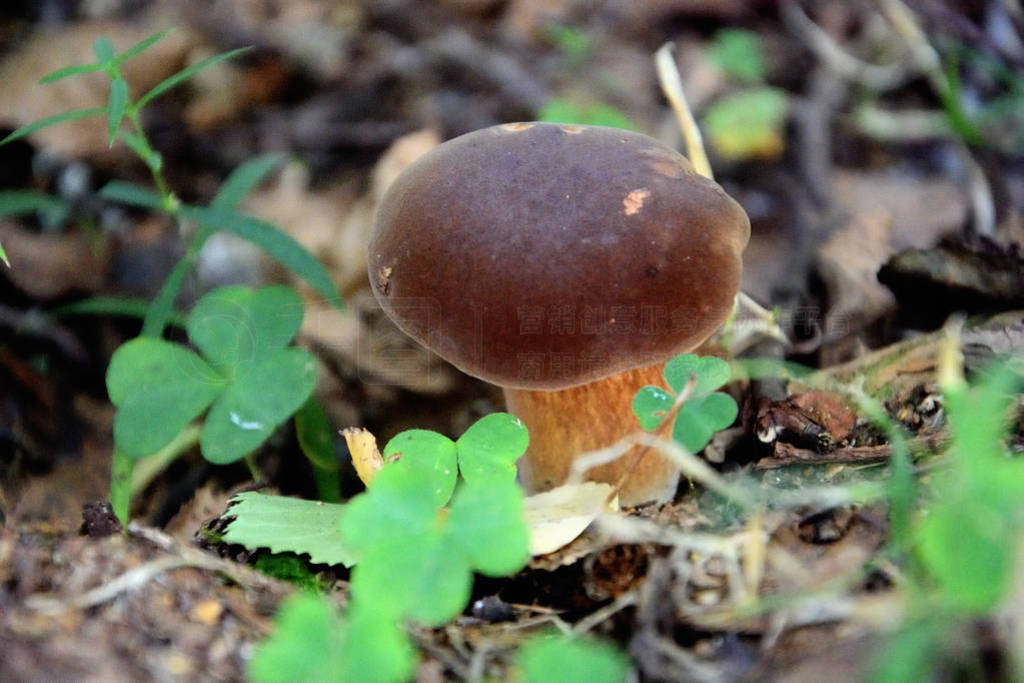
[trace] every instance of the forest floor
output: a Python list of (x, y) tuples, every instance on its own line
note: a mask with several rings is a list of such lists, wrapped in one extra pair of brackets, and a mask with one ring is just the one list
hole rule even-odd
[[(68, 109), (106, 106), (107, 85), (89, 76), (39, 86), (38, 78), (61, 67), (91, 61), (94, 38), (107, 35), (120, 50), (170, 26), (174, 32), (124, 67), (133, 92), (142, 92), (188, 64), (230, 48), (254, 46), (151, 103), (142, 117), (170, 184), (185, 202), (208, 202), (229, 170), (258, 154), (284, 152), (285, 166), (244, 201), (243, 210), (279, 225), (324, 262), (346, 300), (346, 314), (330, 313), (311, 293), (299, 342), (319, 360), (318, 394), (334, 428), (364, 427), (382, 443), (403, 429), (420, 428), (457, 436), (482, 415), (503, 409), (501, 392), (423, 353), (382, 316), (366, 278), (366, 243), (382, 189), (416, 157), (445, 139), (497, 123), (539, 119), (629, 126), (683, 150), (680, 128), (660, 89), (652, 55), (669, 41), (718, 181), (749, 214), (753, 233), (744, 255), (743, 292), (769, 310), (778, 335), (756, 316), (728, 346), (737, 356), (792, 361), (820, 372), (808, 383), (750, 379), (728, 384), (741, 415), (703, 454), (724, 479), (760, 492), (778, 491), (778, 503), (746, 516), (696, 482), (682, 484), (673, 502), (629, 511), (616, 531), (589, 532), (508, 579), (477, 579), (473, 599), (498, 596), (505, 622), (478, 606), (441, 629), (412, 628), (422, 681), (505, 677), (523, 635), (551, 625), (604, 637), (628, 652), (639, 681), (863, 680), (885, 656), (912, 658), (905, 642), (913, 571), (890, 552), (892, 518), (885, 498), (857, 499), (855, 485), (885, 481), (894, 444), (850, 394), (875, 399), (907, 434), (922, 479), (940, 467), (949, 435), (942, 396), (949, 338), (958, 343), (969, 380), (994, 356), (1022, 354), (1024, 335), (1024, 19), (1016, 1), (796, 1), (346, 0), (214, 0), (204, 3), (50, 0), (7, 4), (0, 13), (0, 126), (10, 130)], [(146, 168), (122, 145), (108, 146), (106, 122), (101, 117), (55, 126), (0, 148), (0, 191), (29, 189), (59, 195), (71, 212), (0, 218), (0, 243), (12, 263), (0, 268), (0, 680), (238, 680), (293, 586), (251, 567), (261, 553), (199, 541), (235, 493), (254, 486), (245, 465), (211, 466), (194, 448), (134, 484), (132, 520), (123, 534), (107, 510), (114, 414), (103, 378), (114, 349), (140, 332), (138, 317), (70, 313), (63, 307), (96, 297), (151, 299), (186, 247), (172, 219), (103, 200), (97, 191), (112, 178), (148, 183)], [(950, 627), (963, 636), (940, 655), (941, 679), (1011, 680), (1024, 660), (1024, 562), (1018, 535), (999, 538), (1018, 568), (998, 605)], [(245, 241), (217, 236), (205, 247), (180, 303), (182, 310), (216, 285), (290, 282), (288, 275)], [(262, 484), (287, 495), (316, 498), (314, 479), (291, 427), (281, 428), (258, 453)], [(314, 566), (342, 606), (349, 576), (342, 567)], [(1008, 454), (1024, 451), (1020, 396), (1003, 443)], [(361, 490), (341, 437), (336, 442), (345, 496)]]

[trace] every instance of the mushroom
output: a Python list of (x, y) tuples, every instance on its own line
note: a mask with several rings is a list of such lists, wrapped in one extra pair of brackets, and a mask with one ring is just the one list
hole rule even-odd
[[(684, 156), (648, 136), (619, 129), (546, 123), (509, 123), (459, 136), (429, 151), (397, 178), (382, 199), (369, 248), (368, 276), (382, 308), (404, 332), (468, 374), (503, 387), (508, 409), (527, 425), (532, 443), (520, 464), (520, 481), (529, 492), (543, 491), (563, 484), (577, 455), (613, 444), (639, 428), (630, 408), (635, 391), (647, 384), (662, 384), (661, 367), (671, 356), (695, 349), (721, 325), (731, 311), (741, 278), (741, 253), (749, 238), (749, 221), (741, 207), (714, 182), (698, 174)], [(648, 451), (619, 492), (624, 506), (669, 499), (678, 483), (678, 470), (658, 453)], [(633, 459), (628, 455), (587, 471), (587, 479), (615, 484)]]

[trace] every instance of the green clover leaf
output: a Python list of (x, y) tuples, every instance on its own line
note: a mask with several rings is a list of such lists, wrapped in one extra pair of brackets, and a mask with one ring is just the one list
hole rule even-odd
[(409, 475), (410, 470), (397, 463), (385, 466), (374, 480), (369, 490), (351, 501), (341, 519), (341, 533), (344, 545), (360, 557), (352, 575), (352, 592), (397, 617), (407, 616), (428, 626), (442, 624), (461, 611), (470, 598), (473, 570), (493, 576), (509, 574), (521, 568), (529, 557), (529, 541), (524, 516), (522, 495), (514, 481), (494, 478), (478, 484), (464, 484), (456, 493), (449, 508), (438, 508), (434, 490)]
[(721, 393), (713, 393), (706, 396), (694, 397), (685, 402), (677, 416), (673, 429), (673, 438), (691, 453), (698, 453), (708, 444), (715, 433), (731, 425), (738, 415), (738, 406), (731, 396)]
[(497, 477), (512, 481), (516, 475), (515, 461), (525, 452), (529, 442), (528, 430), (518, 418), (507, 413), (493, 413), (482, 418), (467, 429), (457, 441), (459, 468), (463, 478), (469, 483), (480, 482)]
[(415, 429), (399, 433), (387, 443), (382, 454), (385, 461), (398, 458), (392, 467), (397, 466), (408, 471), (407, 477), (411, 480), (419, 482), (423, 488), (432, 492), (434, 507), (440, 507), (447, 503), (453, 492), (457, 477), (457, 451), (455, 442), (441, 434), (429, 430)]
[(662, 421), (674, 403), (674, 395), (659, 387), (649, 385), (641, 388), (634, 397), (632, 407), (634, 413), (640, 422), (642, 430), (654, 430)]
[(242, 287), (221, 288), (202, 298), (189, 315), (186, 324), (191, 339), (203, 357), (181, 346), (156, 338), (140, 338), (127, 343), (114, 354), (107, 375), (108, 392), (118, 410), (115, 419), (115, 440), (119, 449), (134, 459), (149, 455), (169, 443), (179, 431), (210, 407), (199, 438), (204, 458), (218, 464), (231, 463), (257, 448), (274, 430), (304, 404), (312, 392), (316, 378), (316, 362), (306, 350), (287, 347), (302, 322), (302, 302), (295, 292), (285, 287), (275, 286), (254, 290)]
[(695, 376), (696, 382), (692, 395), (697, 396), (709, 393), (716, 390), (728, 382), (731, 374), (729, 364), (722, 359), (712, 356), (699, 356), (692, 354), (681, 354), (671, 359), (666, 365), (663, 371), (664, 378), (673, 391), (678, 394), (684, 389), (690, 379), (691, 375)]
[(227, 386), (226, 380), (209, 364), (190, 350), (166, 341), (148, 338), (137, 338), (121, 346), (113, 355), (106, 377), (109, 396), (117, 409), (114, 427), (115, 442), (126, 455), (133, 458), (140, 458), (155, 452), (168, 443), (192, 420), (201, 414)]
[(682, 354), (671, 359), (666, 365), (663, 372), (666, 382), (673, 391), (654, 386), (643, 386), (634, 396), (632, 408), (642, 428), (649, 431), (657, 428), (672, 410), (678, 393), (682, 392), (693, 377), (694, 387), (689, 397), (678, 410), (672, 432), (673, 438), (691, 453), (699, 452), (708, 444), (715, 433), (731, 425), (738, 415), (738, 406), (730, 395), (714, 391), (727, 383), (730, 377), (730, 365), (717, 357), (700, 357), (693, 354)]

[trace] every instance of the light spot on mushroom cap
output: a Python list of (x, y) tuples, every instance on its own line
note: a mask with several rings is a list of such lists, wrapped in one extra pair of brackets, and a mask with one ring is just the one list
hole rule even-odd
[(644, 202), (652, 193), (646, 188), (638, 188), (628, 193), (622, 201), (624, 208), (624, 215), (631, 216), (637, 214), (643, 207)]
[(580, 126), (571, 124), (561, 125), (561, 130), (566, 133), (571, 134), (579, 134), (583, 132), (583, 128)]
[(515, 123), (511, 123), (503, 124), (499, 127), (503, 130), (511, 132), (518, 132), (530, 129), (535, 125), (533, 123), (525, 122), (517, 122)]

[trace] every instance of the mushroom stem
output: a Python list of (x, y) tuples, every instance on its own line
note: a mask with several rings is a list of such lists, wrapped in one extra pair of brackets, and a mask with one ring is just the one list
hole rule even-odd
[[(594, 382), (566, 389), (550, 391), (505, 388), (507, 410), (521, 419), (530, 431), (530, 446), (519, 464), (520, 480), (528, 492), (544, 491), (563, 484), (568, 476), (574, 459), (587, 452), (611, 446), (640, 428), (632, 410), (633, 396), (644, 385), (664, 386), (661, 365), (654, 365), (622, 372)], [(679, 478), (678, 469), (660, 453), (650, 451), (637, 463), (620, 491), (620, 504), (627, 506), (653, 501), (664, 502), (674, 494)], [(588, 470), (585, 479), (616, 485), (634, 463), (639, 445), (614, 461)]]

